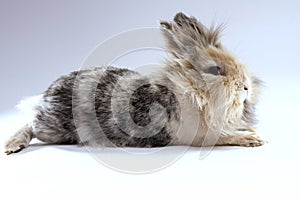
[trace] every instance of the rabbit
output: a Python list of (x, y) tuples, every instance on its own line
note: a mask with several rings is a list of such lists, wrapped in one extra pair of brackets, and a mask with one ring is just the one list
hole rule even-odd
[(35, 138), (50, 144), (71, 144), (107, 147), (161, 147), (171, 145), (186, 145), (200, 147), (204, 146), (233, 145), (249, 147), (261, 146), (265, 143), (256, 133), (255, 107), (258, 101), (262, 81), (256, 77), (235, 57), (220, 42), (221, 27), (206, 28), (196, 18), (187, 16), (181, 12), (175, 15), (173, 21), (160, 21), (160, 28), (165, 41), (165, 48), (169, 55), (158, 72), (146, 76), (132, 70), (108, 66), (96, 67), (73, 72), (56, 80), (43, 94), (39, 104), (35, 106), (35, 116), (33, 120), (18, 131), (5, 145), (6, 154), (16, 153), (29, 146), (30, 141)]

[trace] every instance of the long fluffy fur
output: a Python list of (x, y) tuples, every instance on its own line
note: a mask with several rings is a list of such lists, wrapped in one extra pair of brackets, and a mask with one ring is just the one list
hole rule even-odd
[(35, 109), (35, 117), (32, 124), (29, 124), (19, 131), (6, 145), (6, 154), (17, 152), (28, 146), (31, 139), (35, 137), (45, 142), (57, 144), (62, 143), (80, 144), (102, 146), (117, 146), (154, 147), (170, 145), (186, 145), (201, 146), (224, 145), (259, 146), (265, 143), (254, 133), (255, 119), (255, 107), (258, 97), (260, 85), (260, 81), (248, 71), (249, 70), (224, 48), (220, 41), (220, 28), (207, 28), (194, 18), (178, 13), (172, 22), (161, 21), (161, 30), (166, 40), (166, 49), (171, 55), (169, 59), (158, 73), (147, 76), (141, 75), (133, 71), (111, 67), (100, 67), (74, 72), (55, 81), (43, 94), (42, 101)]

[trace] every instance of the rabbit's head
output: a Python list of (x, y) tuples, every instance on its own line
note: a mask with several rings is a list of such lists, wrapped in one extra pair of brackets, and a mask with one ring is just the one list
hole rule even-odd
[(220, 42), (220, 37), (221, 27), (216, 27), (207, 28), (193, 17), (188, 17), (182, 13), (178, 13), (172, 22), (160, 21), (161, 29), (166, 41), (166, 49), (172, 55), (167, 65), (171, 68), (168, 79), (172, 79), (189, 94), (200, 109), (204, 109), (211, 114), (205, 117), (209, 120), (210, 116), (217, 113), (217, 111), (222, 112), (222, 116), (225, 116), (222, 123), (225, 121), (228, 126), (234, 123), (234, 127), (244, 128), (251, 127), (255, 123), (254, 114), (255, 105), (257, 101), (257, 97), (259, 93), (260, 81), (236, 58), (232, 54), (228, 52)]

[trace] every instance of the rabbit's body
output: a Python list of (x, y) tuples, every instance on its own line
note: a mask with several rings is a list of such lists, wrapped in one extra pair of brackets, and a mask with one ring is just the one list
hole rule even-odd
[(207, 29), (194, 18), (189, 18), (179, 12), (174, 19), (174, 23), (162, 22), (162, 31), (167, 41), (167, 50), (174, 56), (162, 68), (159, 72), (148, 76), (141, 75), (136, 72), (125, 69), (110, 67), (100, 67), (74, 72), (55, 81), (44, 94), (41, 102), (36, 108), (36, 114), (33, 121), (15, 134), (7, 144), (6, 149), (8, 154), (17, 152), (28, 146), (31, 139), (35, 137), (45, 142), (57, 144), (65, 143), (104, 146), (156, 147), (170, 145), (184, 145), (203, 146), (226, 145), (258, 146), (264, 143), (253, 131), (255, 120), (254, 110), (259, 90), (259, 81), (219, 43), (219, 30)]

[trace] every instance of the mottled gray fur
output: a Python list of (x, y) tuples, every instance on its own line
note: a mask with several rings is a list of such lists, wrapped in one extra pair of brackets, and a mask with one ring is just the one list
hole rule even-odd
[[(134, 127), (128, 127), (127, 120), (133, 120), (134, 124), (140, 127), (144, 127), (151, 123), (156, 117), (160, 118), (160, 112), (151, 119), (149, 115), (150, 109), (154, 103), (157, 103), (166, 109), (168, 121), (178, 119), (178, 114), (179, 110), (175, 95), (169, 89), (164, 86), (150, 82), (147, 78), (142, 76), (135, 72), (124, 69), (109, 67), (103, 68), (95, 68), (71, 73), (70, 75), (62, 77), (53, 83), (45, 93), (43, 97), (45, 104), (38, 107), (38, 113), (33, 126), (33, 135), (44, 142), (53, 143), (70, 143), (101, 144), (109, 142), (117, 146), (126, 146), (147, 147), (164, 146), (170, 143), (171, 137), (167, 125), (157, 128), (158, 132), (152, 135), (148, 135), (152, 132), (144, 132), (134, 133)], [(121, 104), (125, 107), (116, 107), (118, 110), (117, 116), (113, 116), (112, 103), (112, 98), (117, 98), (118, 101), (125, 99), (130, 95), (129, 104)], [(131, 117), (127, 119), (121, 116), (122, 111), (130, 113)], [(118, 89), (118, 95), (113, 96), (114, 90)], [(140, 132), (147, 129), (141, 128)], [(155, 129), (155, 125), (150, 127)], [(126, 130), (121, 129), (126, 126)], [(77, 133), (76, 125), (78, 129)]]

